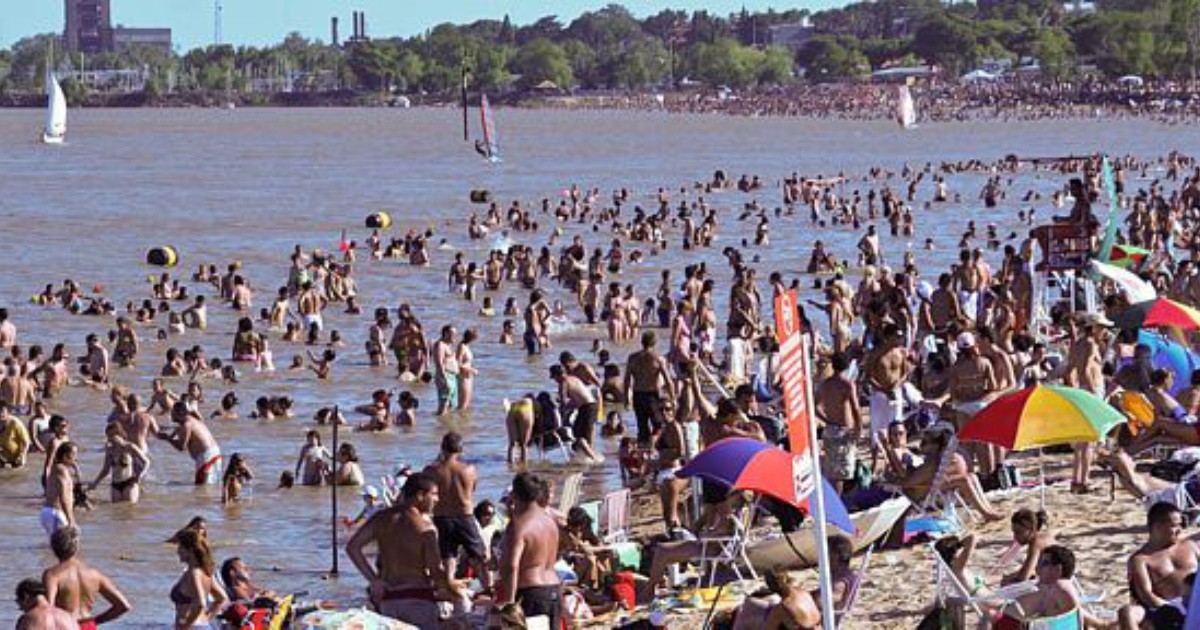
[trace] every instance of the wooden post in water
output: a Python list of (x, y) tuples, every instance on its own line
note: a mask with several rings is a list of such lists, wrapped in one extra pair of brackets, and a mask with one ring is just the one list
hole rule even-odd
[(461, 73), (461, 103), (462, 113), (463, 135), (463, 141), (468, 142), (469, 138), (468, 103), (467, 76), (468, 70), (464, 57), (460, 67)]
[(338, 489), (336, 476), (337, 472), (337, 454), (339, 446), (339, 423), (340, 413), (337, 405), (333, 406), (332, 421), (333, 425), (332, 440), (333, 456), (331, 482), (331, 502), (332, 506), (331, 525), (331, 543), (332, 565), (329, 575), (335, 577), (339, 575), (338, 560)]

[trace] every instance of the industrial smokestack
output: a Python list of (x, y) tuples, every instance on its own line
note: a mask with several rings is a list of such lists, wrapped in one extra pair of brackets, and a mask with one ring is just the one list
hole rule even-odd
[(367, 33), (365, 15), (365, 11), (360, 12), (360, 19), (361, 23), (360, 28), (360, 36), (365, 40), (367, 37)]
[(338, 17), (335, 16), (331, 18), (331, 44), (335, 47), (339, 45), (339, 21)]

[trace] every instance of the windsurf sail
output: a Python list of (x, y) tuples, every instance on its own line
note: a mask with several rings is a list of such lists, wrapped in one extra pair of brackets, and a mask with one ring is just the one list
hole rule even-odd
[(896, 114), (898, 122), (903, 129), (911, 129), (915, 127), (917, 118), (915, 108), (915, 104), (910, 90), (907, 85), (900, 85), (899, 91)]
[(501, 162), (501, 157), (499, 144), (489, 103), (486, 94), (482, 94), (480, 106), (481, 126), (483, 137), (482, 142), (476, 142), (476, 151), (491, 162)]

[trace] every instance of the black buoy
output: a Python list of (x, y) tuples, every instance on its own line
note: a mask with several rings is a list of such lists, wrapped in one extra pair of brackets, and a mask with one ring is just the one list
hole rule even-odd
[(392, 222), (389, 214), (383, 211), (366, 216), (365, 222), (366, 228), (379, 229), (386, 229), (390, 227)]
[(483, 189), (475, 189), (470, 192), (470, 201), (473, 203), (482, 204), (491, 202), (492, 198), (490, 191)]
[(150, 265), (164, 267), (173, 267), (178, 263), (179, 259), (178, 253), (176, 249), (170, 246), (161, 246), (150, 249), (146, 255), (146, 263)]

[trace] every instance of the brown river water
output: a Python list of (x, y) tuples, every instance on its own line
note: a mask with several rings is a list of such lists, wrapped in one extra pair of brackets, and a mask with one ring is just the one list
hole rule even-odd
[[(718, 309), (723, 318), (730, 272), (719, 250), (753, 236), (753, 224), (736, 222), (737, 210), (753, 197), (772, 209), (780, 203), (778, 179), (795, 171), (807, 176), (862, 175), (873, 164), (893, 169), (931, 161), (1094, 152), (1159, 156), (1175, 148), (1193, 154), (1200, 143), (1191, 130), (1138, 121), (937, 124), (902, 133), (894, 124), (601, 112), (497, 111), (505, 164), (489, 167), (461, 139), (460, 114), (451, 110), (314, 109), (244, 109), (240, 110), (71, 110), (68, 145), (47, 148), (35, 142), (42, 111), (0, 110), (0, 225), (8, 244), (0, 264), (0, 304), (10, 307), (22, 346), (66, 341), (73, 356), (82, 356), (84, 336), (113, 328), (112, 320), (77, 316), (28, 302), (43, 285), (73, 278), (86, 288), (98, 284), (117, 304), (150, 296), (147, 277), (159, 271), (143, 264), (146, 248), (169, 243), (182, 253), (178, 274), (189, 278), (198, 263), (242, 262), (260, 309), (287, 277), (287, 255), (295, 244), (332, 250), (342, 229), (362, 241), (364, 216), (383, 209), (394, 217), (393, 235), (409, 227), (431, 228), (480, 263), (492, 241), (468, 241), (469, 189), (489, 188), (504, 205), (515, 198), (534, 208), (572, 184), (599, 188), (605, 201), (616, 187), (627, 187), (644, 207), (653, 208), (652, 192), (708, 179), (718, 167), (732, 176), (757, 173), (768, 186), (754, 196), (729, 191), (709, 198), (723, 212), (714, 249), (683, 252), (676, 232), (668, 250), (619, 278), (652, 297), (662, 267), (682, 278), (683, 265), (704, 259), (716, 273)], [(478, 329), (476, 409), (441, 422), (432, 416), (437, 400), (431, 387), (413, 389), (421, 400), (416, 429), (342, 436), (357, 446), (367, 478), (375, 482), (398, 462), (425, 463), (434, 455), (440, 434), (451, 427), (467, 436), (467, 457), (481, 468), (480, 498), (497, 498), (512, 474), (505, 466), (502, 398), (549, 388), (545, 368), (564, 347), (583, 356), (602, 329), (582, 327), (557, 335), (553, 351), (529, 360), (521, 348), (496, 345), (502, 318), (479, 319), (475, 306), (445, 291), (450, 252), (435, 251), (433, 267), (416, 269), (400, 261), (360, 262), (355, 269), (364, 316), (327, 311), (327, 328), (340, 330), (349, 343), (329, 382), (317, 383), (309, 373), (248, 374), (236, 388), (245, 416), (258, 395), (292, 395), (297, 401), (297, 418), (266, 423), (247, 419), (213, 425), (224, 454), (244, 453), (258, 475), (250, 501), (223, 510), (217, 489), (192, 487), (190, 460), (162, 443), (152, 444), (152, 475), (137, 506), (108, 504), (107, 483), (94, 493), (101, 505), (81, 515), (86, 559), (109, 574), (136, 606), (120, 627), (163, 627), (173, 618), (166, 592), (182, 568), (164, 538), (196, 514), (207, 517), (218, 562), (235, 554), (247, 559), (264, 586), (352, 603), (360, 601), (364, 584), (343, 554), (339, 579), (324, 579), (330, 563), (329, 489), (274, 490), (280, 471), (291, 468), (316, 408), (334, 403), (347, 407), (367, 402), (371, 390), (398, 386), (391, 369), (370, 369), (362, 346), (373, 308), (409, 302), (430, 335), (445, 323)], [(39, 575), (52, 559), (37, 519), (41, 491), (34, 468), (0, 471), (0, 589), (10, 589), (23, 577)], [(949, 180), (964, 202), (917, 213), (918, 238), (933, 237), (940, 249), (918, 254), (925, 275), (945, 269), (968, 220), (999, 222), (1002, 235), (1016, 229), (1017, 197), (1028, 188), (1049, 192), (1064, 182), (1046, 175), (1022, 175), (1007, 202), (986, 214), (977, 200), (983, 175), (958, 175)], [(857, 235), (846, 227), (815, 231), (804, 213), (772, 221), (771, 247), (755, 250), (762, 280), (775, 269), (792, 278), (801, 271), (813, 239), (822, 237), (840, 257), (852, 258)], [(208, 331), (156, 343), (152, 328), (138, 330), (144, 342), (137, 368), (117, 371), (114, 379), (146, 395), (168, 345), (204, 344), (210, 356), (227, 357), (237, 316), (226, 307), (213, 304)], [(70, 387), (51, 407), (72, 420), (72, 436), (82, 444), (82, 476), (92, 479), (100, 464), (107, 403), (102, 393)], [(615, 442), (605, 442), (610, 464), (589, 474), (585, 495), (615, 485)], [(271, 342), (280, 368), (304, 348), (283, 344), (275, 333)], [(567, 237), (580, 232), (594, 248), (611, 240), (575, 223), (565, 227)], [(550, 230), (547, 216), (538, 234), (513, 234), (516, 242), (543, 246)], [(10, 624), (18, 612), (7, 595), (0, 606), (0, 625)], [(906, 241), (884, 237), (887, 253), (898, 263)], [(341, 493), (342, 514), (360, 507), (355, 490)], [(209, 381), (206, 413), (228, 388)], [(526, 295), (510, 284), (495, 295), (498, 311), (505, 297)], [(843, 192), (868, 191), (868, 184), (851, 180)], [(1046, 219), (1052, 210), (1042, 201), (1038, 215)], [(620, 360), (632, 348), (616, 348)]]

